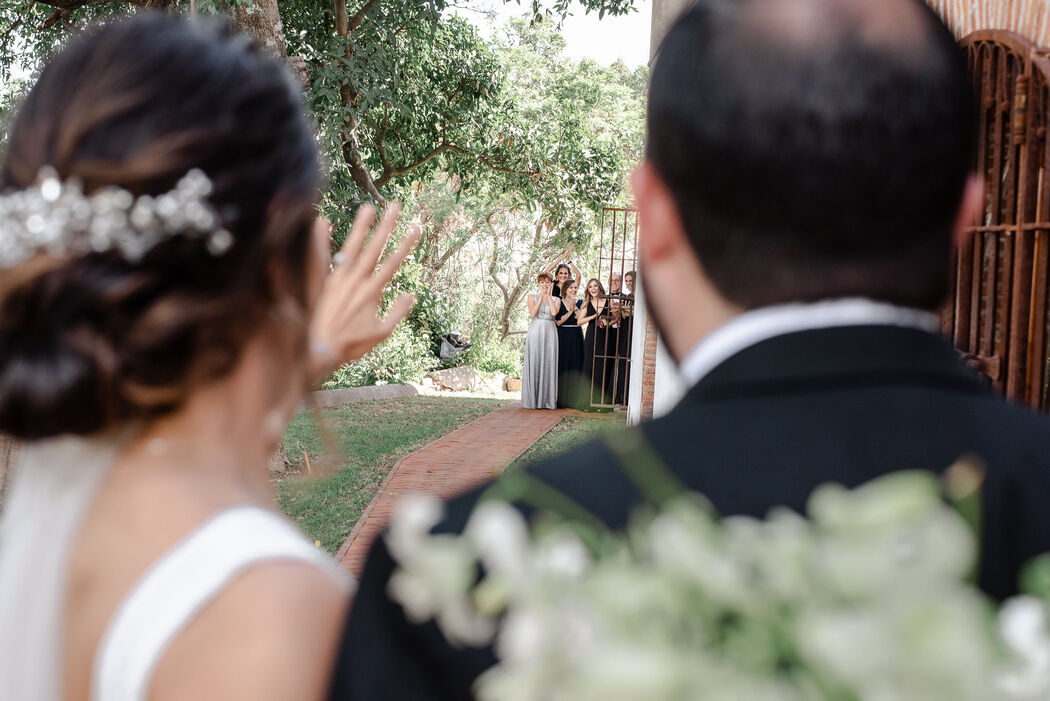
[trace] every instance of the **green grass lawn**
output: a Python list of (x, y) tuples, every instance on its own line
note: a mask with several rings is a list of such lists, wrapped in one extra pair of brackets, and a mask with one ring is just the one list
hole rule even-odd
[(563, 419), (523, 454), (506, 468), (509, 469), (520, 469), (532, 463), (551, 458), (595, 437), (603, 431), (621, 429), (625, 426), (625, 414), (606, 414), (588, 418), (569, 416)]
[[(294, 417), (283, 436), (285, 450), (298, 473), (282, 479), (275, 484), (278, 506), (327, 551), (335, 554), (393, 465), (399, 458), (509, 402), (498, 399), (418, 396), (402, 399), (359, 403), (322, 410), (323, 426), (320, 431), (313, 412), (303, 412)], [(308, 454), (314, 477), (305, 476), (304, 450)], [(333, 456), (322, 436), (328, 433), (335, 449)]]

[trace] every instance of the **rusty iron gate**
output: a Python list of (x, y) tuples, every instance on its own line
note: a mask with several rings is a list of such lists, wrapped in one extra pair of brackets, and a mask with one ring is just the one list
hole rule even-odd
[(1048, 340), (1050, 336), (1050, 310), (1047, 303), (1050, 218), (1046, 213), (1050, 199), (1045, 169), (1048, 162), (1047, 131), (1050, 126), (1050, 61), (1047, 51), (1010, 32), (991, 30), (975, 32), (960, 42), (967, 55), (979, 108), (977, 165), (987, 184), (984, 212), (966, 230), (956, 257), (951, 300), (943, 312), (943, 330), (960, 350), (975, 357), (995, 388), (1011, 399), (1045, 411), (1048, 407)]
[[(605, 288), (602, 314), (588, 324), (585, 340), (586, 354), (590, 355), (589, 395), (588, 403), (591, 409), (610, 409), (627, 406), (631, 363), (631, 341), (634, 331), (634, 294), (637, 284), (637, 252), (638, 222), (636, 210), (629, 208), (605, 207), (601, 215), (597, 278)], [(614, 290), (614, 276), (619, 276), (620, 291)], [(633, 286), (629, 286), (624, 277), (633, 276)]]

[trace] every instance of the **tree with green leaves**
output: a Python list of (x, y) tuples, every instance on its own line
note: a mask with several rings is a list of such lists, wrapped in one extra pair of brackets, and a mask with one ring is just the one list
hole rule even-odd
[[(142, 9), (225, 14), (274, 52), (286, 57), (309, 86), (309, 94), (332, 165), (330, 211), (340, 222), (342, 210), (365, 198), (384, 203), (389, 194), (400, 194), (398, 187), (437, 168), (467, 176), (486, 170), (518, 178), (536, 178), (550, 167), (525, 153), (522, 141), (499, 141), (497, 131), (506, 120), (506, 104), (498, 98), (504, 76), (490, 49), (471, 25), (450, 13), (457, 5), (449, 0), (295, 0), (279, 4), (274, 0), (0, 0), (0, 76), (9, 77), (14, 66), (31, 71), (70, 33), (95, 21)], [(615, 15), (630, 11), (633, 0), (579, 0), (583, 10)], [(532, 1), (532, 17), (564, 16), (570, 7), (568, 0)]]
[[(590, 60), (575, 62), (566, 58), (564, 41), (553, 22), (513, 20), (492, 49), (507, 77), (499, 97), (505, 108), (501, 113), (497, 141), (503, 147), (516, 150), (540, 171), (535, 175), (508, 175), (481, 168), (454, 174), (441, 172), (412, 190), (406, 212), (417, 217), (425, 234), (420, 252), (425, 282), (449, 295), (466, 286), (475, 297), (485, 297), (482, 329), (496, 329), (501, 340), (520, 331), (522, 301), (539, 271), (547, 269), (569, 252), (581, 263), (589, 262), (592, 241), (603, 206), (626, 203), (627, 174), (640, 157), (643, 138), (646, 69), (629, 70), (621, 63), (605, 68)], [(478, 279), (483, 279), (493, 297), (477, 293)], [(467, 261), (456, 260), (462, 250)]]
[[(563, 0), (530, 3), (528, 17), (513, 22), (504, 35), (491, 42), (450, 10), (465, 7), (446, 0), (294, 0), (277, 4), (275, 0), (0, 0), (0, 76), (8, 78), (35, 69), (69, 33), (95, 21), (147, 8), (186, 11), (192, 6), (198, 14), (224, 13), (271, 50), (286, 57), (302, 78), (329, 163), (329, 185), (321, 209), (336, 225), (337, 242), (361, 200), (385, 203), (389, 198), (423, 201), (412, 193), (443, 186), (445, 200), (461, 213), (454, 226), (439, 212), (408, 208), (408, 217), (418, 216), (428, 237), (420, 251), (419, 272), (404, 286), (421, 291), (441, 281), (437, 274), (467, 242), (483, 235), (485, 244), (475, 248), (477, 273), (471, 280), (486, 280), (483, 292), (507, 291), (485, 302), (484, 314), (499, 309), (491, 326), (504, 338), (513, 332), (524, 281), (569, 246), (584, 250), (601, 206), (622, 199), (625, 173), (641, 148), (641, 99), (646, 72), (566, 60), (556, 24), (570, 6)], [(632, 0), (586, 0), (580, 4), (587, 10), (609, 13), (629, 12)], [(433, 336), (441, 326), (422, 317), (436, 317), (438, 302), (419, 314), (418, 332)]]

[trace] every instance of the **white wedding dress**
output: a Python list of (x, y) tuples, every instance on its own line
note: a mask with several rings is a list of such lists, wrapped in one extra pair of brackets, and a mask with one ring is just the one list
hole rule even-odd
[[(0, 521), (0, 701), (62, 701), (62, 676), (63, 620), (71, 545), (86, 509), (113, 462), (123, 441), (64, 437), (30, 444), (19, 451)], [(132, 588), (108, 624), (94, 659), (91, 701), (145, 701), (154, 668), (177, 635), (210, 600), (242, 569), (265, 560), (293, 559), (312, 563), (336, 575), (333, 561), (303, 537), (293, 525), (275, 513), (252, 507), (224, 510), (195, 530), (156, 561)]]

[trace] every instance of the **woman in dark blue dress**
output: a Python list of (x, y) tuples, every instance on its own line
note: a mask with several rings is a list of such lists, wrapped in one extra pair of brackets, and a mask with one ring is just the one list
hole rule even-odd
[(586, 408), (587, 394), (583, 384), (584, 340), (578, 321), (581, 303), (577, 298), (578, 281), (570, 279), (562, 284), (562, 310), (555, 319), (558, 329), (559, 352), (558, 359), (558, 388), (557, 403), (558, 407), (582, 409)]

